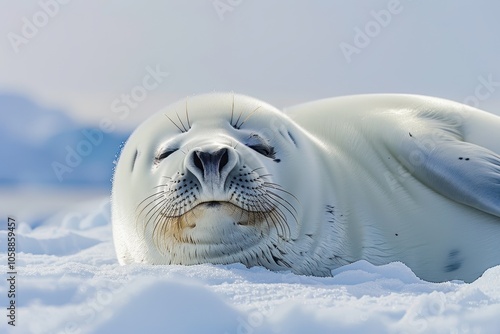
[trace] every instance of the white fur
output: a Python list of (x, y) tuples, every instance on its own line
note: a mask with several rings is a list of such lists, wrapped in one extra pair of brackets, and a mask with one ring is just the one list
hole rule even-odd
[[(115, 172), (112, 200), (114, 241), (120, 263), (142, 262), (159, 264), (178, 263), (182, 264), (242, 262), (248, 266), (262, 265), (273, 270), (291, 270), (299, 274), (330, 275), (331, 269), (362, 258), (378, 265), (399, 260), (411, 267), (420, 278), (433, 281), (456, 279), (470, 281), (480, 276), (485, 269), (500, 263), (500, 168), (500, 118), (458, 103), (434, 98), (405, 95), (363, 95), (320, 100), (289, 108), (283, 113), (260, 101), (244, 96), (229, 94), (207, 94), (174, 104), (152, 116), (135, 131), (123, 149)], [(157, 189), (176, 190), (164, 180), (199, 181), (195, 205), (205, 201), (234, 202), (224, 178), (233, 176), (243, 165), (249, 171), (260, 168), (246, 179), (251, 183), (256, 173), (263, 176), (258, 180), (280, 185), (285, 191), (278, 192), (289, 205), (282, 206), (282, 214), (290, 230), (285, 232), (267, 224), (240, 226), (234, 224), (240, 214), (226, 207), (216, 210), (201, 205), (192, 210), (189, 226), (182, 228), (177, 237), (165, 236), (160, 247), (152, 241), (152, 224), (146, 224), (149, 207), (140, 215), (140, 203)], [(192, 153), (198, 150), (213, 151), (222, 147), (228, 150), (229, 164), (221, 173), (222, 183), (204, 184), (192, 161)], [(277, 162), (247, 147), (255, 134), (275, 146)], [(162, 147), (173, 143), (181, 149), (155, 165), (155, 156)], [(245, 122), (238, 131), (230, 125), (231, 115)], [(187, 126), (188, 118), (191, 128), (184, 134), (171, 121)], [(190, 238), (194, 243), (179, 242), (179, 238)], [(138, 154), (133, 164), (136, 149)]]

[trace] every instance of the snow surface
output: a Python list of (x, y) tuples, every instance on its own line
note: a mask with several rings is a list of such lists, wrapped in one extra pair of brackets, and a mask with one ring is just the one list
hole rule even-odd
[[(300, 276), (287, 272), (275, 273), (259, 267), (247, 269), (242, 264), (185, 266), (119, 265), (115, 257), (112, 241), (109, 200), (100, 198), (53, 216), (36, 225), (18, 221), (17, 242), (19, 252), (17, 256), (17, 314), (16, 327), (9, 326), (4, 315), (0, 325), (0, 333), (266, 333), (500, 333), (500, 266), (489, 269), (482, 277), (470, 284), (457, 281), (436, 284), (420, 280), (401, 262), (378, 267), (362, 261), (334, 270), (334, 277), (326, 278)], [(6, 313), (7, 299), (7, 287), (4, 282), (0, 287), (1, 307)], [(7, 263), (6, 252), (2, 249), (0, 263)], [(2, 226), (0, 240), (6, 240), (7, 232)]]

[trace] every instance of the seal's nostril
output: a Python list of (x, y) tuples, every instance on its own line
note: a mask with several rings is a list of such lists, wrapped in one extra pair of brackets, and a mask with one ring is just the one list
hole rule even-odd
[(202, 152), (195, 152), (197, 153), (193, 154), (193, 162), (196, 167), (197, 167), (203, 174), (204, 170), (203, 164), (199, 156)]
[(222, 174), (222, 169), (223, 171), (224, 166), (226, 166), (229, 160), (228, 151), (225, 147), (217, 152), (217, 154), (221, 155), (219, 163), (219, 174)]

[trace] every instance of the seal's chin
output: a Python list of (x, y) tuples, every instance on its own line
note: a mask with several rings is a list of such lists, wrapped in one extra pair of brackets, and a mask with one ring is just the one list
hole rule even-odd
[(206, 201), (196, 205), (188, 211), (177, 217), (164, 217), (158, 222), (154, 232), (154, 239), (159, 249), (165, 244), (196, 244), (213, 245), (222, 244), (226, 245), (239, 242), (248, 235), (255, 234), (257, 229), (263, 232), (270, 228), (269, 223), (273, 221), (273, 217), (268, 216), (273, 212), (249, 211), (229, 202), (219, 201)]
[(153, 233), (154, 244), (164, 258), (165, 263), (188, 265), (205, 263), (224, 264), (239, 262), (247, 263), (250, 257), (255, 257), (255, 253), (260, 250), (261, 244), (266, 242), (265, 235), (269, 235), (273, 225), (273, 211), (263, 212), (255, 212), (246, 210), (230, 202), (210, 201), (200, 203), (178, 217), (164, 217), (157, 223)]

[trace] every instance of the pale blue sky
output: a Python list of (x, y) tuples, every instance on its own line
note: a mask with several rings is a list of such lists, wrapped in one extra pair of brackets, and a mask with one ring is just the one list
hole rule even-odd
[[(280, 107), (326, 97), (358, 93), (397, 92), (433, 95), (462, 102), (467, 97), (473, 95), (482, 78), (500, 82), (500, 2), (496, 1), (434, 1), (400, 0), (385, 27), (376, 21), (371, 11), (387, 10), (395, 6), (393, 1), (251, 1), (247, 0), (159, 1), (125, 1), (73, 0), (49, 9), (57, 12), (51, 17), (43, 14), (40, 3), (50, 3), (57, 0), (21, 1), (0, 0), (0, 91), (24, 94), (47, 106), (63, 108), (82, 121), (95, 122), (113, 114), (111, 104), (123, 94), (130, 94), (134, 85), (142, 85), (148, 67), (158, 67), (169, 75), (141, 101), (119, 125), (127, 127), (132, 126), (165, 105), (192, 94), (216, 91), (231, 91), (252, 95)], [(372, 28), (369, 44), (347, 61), (339, 46), (342, 42), (354, 45), (356, 27), (363, 30)], [(24, 16), (32, 23), (37, 19), (42, 26), (35, 35), (19, 45), (16, 54), (11, 41), (14, 35), (21, 36), (25, 24)], [(479, 103), (482, 109), (500, 114), (500, 83)], [(213, 3), (235, 4), (230, 10), (219, 15)]]

